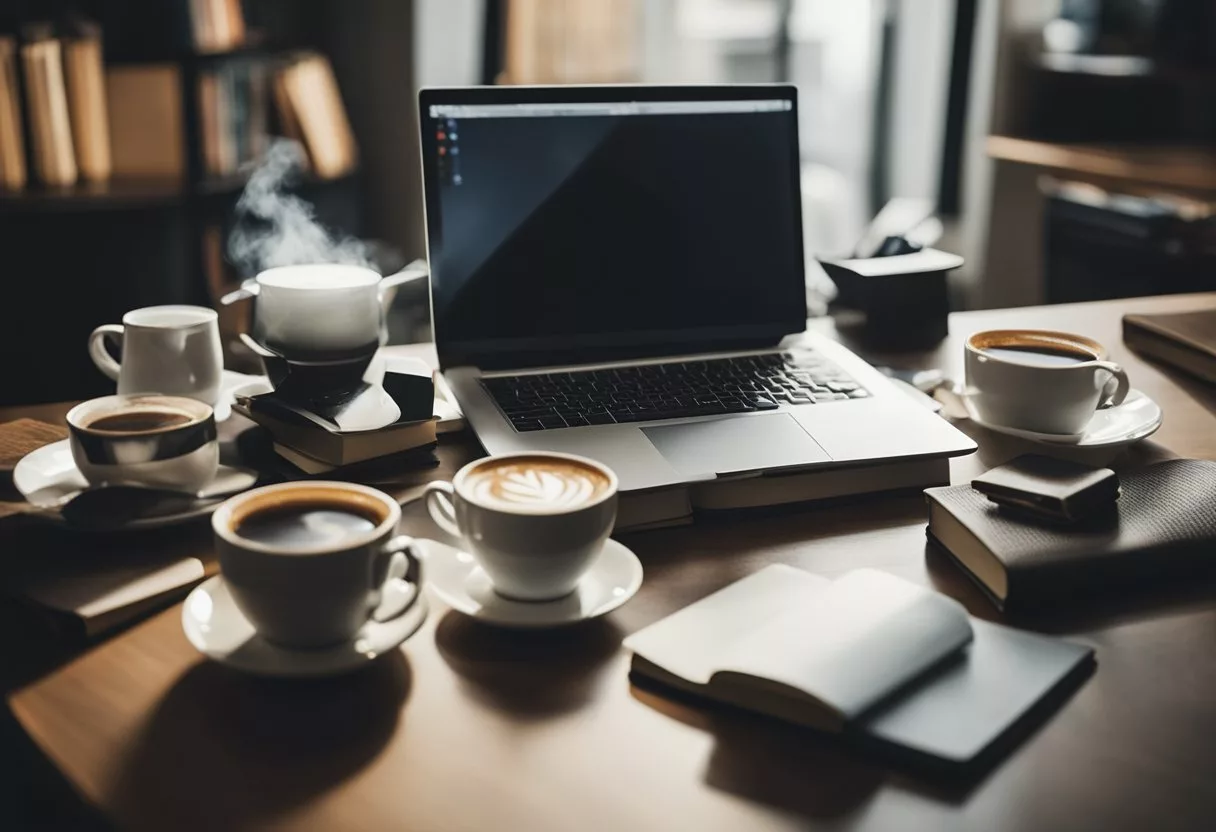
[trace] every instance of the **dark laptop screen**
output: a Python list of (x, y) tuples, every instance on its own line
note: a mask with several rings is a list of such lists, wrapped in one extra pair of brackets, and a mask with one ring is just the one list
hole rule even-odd
[(691, 343), (771, 341), (804, 327), (805, 314), (795, 102), (792, 87), (765, 88), (717, 89), (717, 98), (685, 98), (690, 90), (649, 88), (603, 91), (621, 96), (614, 101), (574, 100), (581, 94), (554, 90), (480, 90), (481, 102), (463, 103), (439, 90), (423, 92), (422, 116), (434, 322), (441, 358), (492, 364), (494, 356), (576, 354), (581, 358), (642, 348), (675, 351)]

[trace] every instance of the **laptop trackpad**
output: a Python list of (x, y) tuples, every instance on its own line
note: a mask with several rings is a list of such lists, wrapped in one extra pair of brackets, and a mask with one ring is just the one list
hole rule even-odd
[(832, 459), (789, 414), (778, 413), (754, 416), (727, 418), (701, 422), (646, 427), (641, 430), (673, 467), (683, 474), (690, 475), (710, 473), (720, 475), (806, 465)]

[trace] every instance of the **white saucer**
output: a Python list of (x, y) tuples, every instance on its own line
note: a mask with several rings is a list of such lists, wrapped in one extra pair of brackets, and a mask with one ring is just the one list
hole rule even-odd
[[(88, 486), (87, 482), (76, 466), (72, 456), (69, 441), (65, 439), (38, 448), (19, 460), (12, 473), (13, 485), (31, 504), (49, 507), (55, 506), (65, 497)], [(218, 501), (205, 501), (181, 512), (133, 520), (114, 530), (150, 529), (174, 525), (211, 514), (218, 507)], [(32, 515), (56, 523), (67, 523), (57, 511)]]
[(451, 607), (478, 620), (505, 627), (528, 629), (563, 626), (602, 616), (621, 606), (635, 594), (642, 583), (643, 571), (641, 563), (635, 554), (621, 543), (609, 538), (598, 557), (570, 595), (548, 602), (526, 602), (509, 600), (496, 594), (487, 575), (468, 553), (432, 540), (416, 540), (415, 550), (424, 562), (423, 574), (427, 584), (436, 595)]
[(971, 420), (989, 430), (1029, 441), (1054, 445), (1090, 448), (1110, 448), (1129, 445), (1146, 438), (1154, 433), (1161, 425), (1163, 416), (1160, 406), (1140, 390), (1131, 389), (1122, 405), (1097, 410), (1083, 432), (1076, 434), (1046, 434), (987, 423), (978, 417), (969, 401), (965, 401)]
[(383, 622), (369, 621), (350, 642), (328, 648), (293, 650), (277, 646), (261, 638), (237, 607), (221, 575), (216, 575), (194, 589), (183, 604), (182, 623), (185, 634), (193, 646), (207, 657), (233, 669), (257, 675), (290, 678), (330, 676), (356, 670), (399, 645), (416, 632), (426, 618), (428, 611), (426, 599), (422, 595), (401, 615)]

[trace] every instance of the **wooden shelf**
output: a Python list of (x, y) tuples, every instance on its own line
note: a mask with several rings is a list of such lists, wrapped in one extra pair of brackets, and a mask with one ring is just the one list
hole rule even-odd
[(20, 191), (0, 190), (0, 214), (32, 211), (47, 212), (61, 211), (126, 210), (184, 204), (189, 195), (184, 181), (171, 179), (115, 179), (103, 182), (80, 182), (73, 186), (58, 188), (34, 184)]
[(1216, 195), (1216, 147), (1197, 146), (1068, 144), (1005, 136), (990, 136), (987, 141), (987, 154), (994, 159), (1034, 166), (1063, 177), (1117, 187), (1136, 193), (1173, 193), (1210, 198)]
[(232, 48), (210, 51), (205, 51), (194, 48), (157, 50), (126, 54), (120, 52), (112, 54), (107, 53), (105, 57), (106, 65), (133, 65), (167, 63), (183, 63), (201, 65), (221, 63), (232, 60), (273, 59), (296, 49), (286, 44), (275, 43), (260, 35), (251, 33), (244, 44)]

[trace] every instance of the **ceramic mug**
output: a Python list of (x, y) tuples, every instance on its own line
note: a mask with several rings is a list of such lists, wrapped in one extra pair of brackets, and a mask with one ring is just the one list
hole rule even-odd
[[(465, 548), (485, 571), (498, 594), (513, 600), (546, 601), (568, 595), (599, 554), (614, 525), (616, 516), (618, 481), (614, 471), (585, 457), (551, 452), (530, 452), (491, 457), (467, 464), (450, 482), (429, 483), (424, 497), (431, 517), (446, 532), (462, 540)], [(571, 500), (543, 497), (516, 506), (489, 498), (479, 487), (485, 467), (517, 463), (525, 472), (555, 465), (577, 466), (594, 472), (601, 486), (590, 495)]]
[[(405, 613), (417, 600), (420, 583), (420, 564), (411, 551), (412, 538), (394, 535), (402, 513), (395, 499), (377, 489), (346, 482), (311, 481), (283, 483), (257, 488), (227, 500), (211, 517), (221, 573), (239, 609), (264, 639), (292, 648), (322, 647), (349, 641), (369, 620), (386, 621)], [(315, 543), (242, 536), (242, 525), (266, 512), (321, 509), (357, 515), (367, 520), (368, 529), (335, 536), (317, 527)]]
[[(122, 325), (108, 324), (96, 328), (89, 338), (89, 352), (96, 366), (110, 378), (116, 380), (118, 394), (156, 393), (185, 396), (215, 405), (221, 388), (223, 364), (217, 312), (208, 308), (184, 305), (167, 305), (137, 309), (124, 314)], [(114, 361), (104, 343), (109, 336), (121, 342), (122, 362)]]
[(1082, 433), (1097, 409), (1122, 404), (1130, 388), (1127, 373), (1117, 364), (1106, 360), (1106, 351), (1098, 342), (1084, 336), (1052, 331), (1030, 330), (992, 330), (975, 333), (967, 339), (965, 347), (966, 392), (969, 403), (981, 420), (990, 424), (1046, 434), (1073, 435)]
[(140, 485), (191, 492), (199, 491), (214, 480), (218, 469), (219, 447), (213, 409), (208, 404), (186, 397), (152, 395), (136, 396), (115, 395), (90, 400), (77, 405), (68, 412), (69, 446), (76, 466), (91, 485), (108, 484)]
[(380, 345), (383, 315), (381, 295), (382, 276), (370, 269), (351, 265), (327, 264), (311, 264), (271, 268), (256, 275), (257, 297), (254, 310), (253, 335), (256, 340), (288, 357), (303, 355), (329, 356), (373, 352)]

